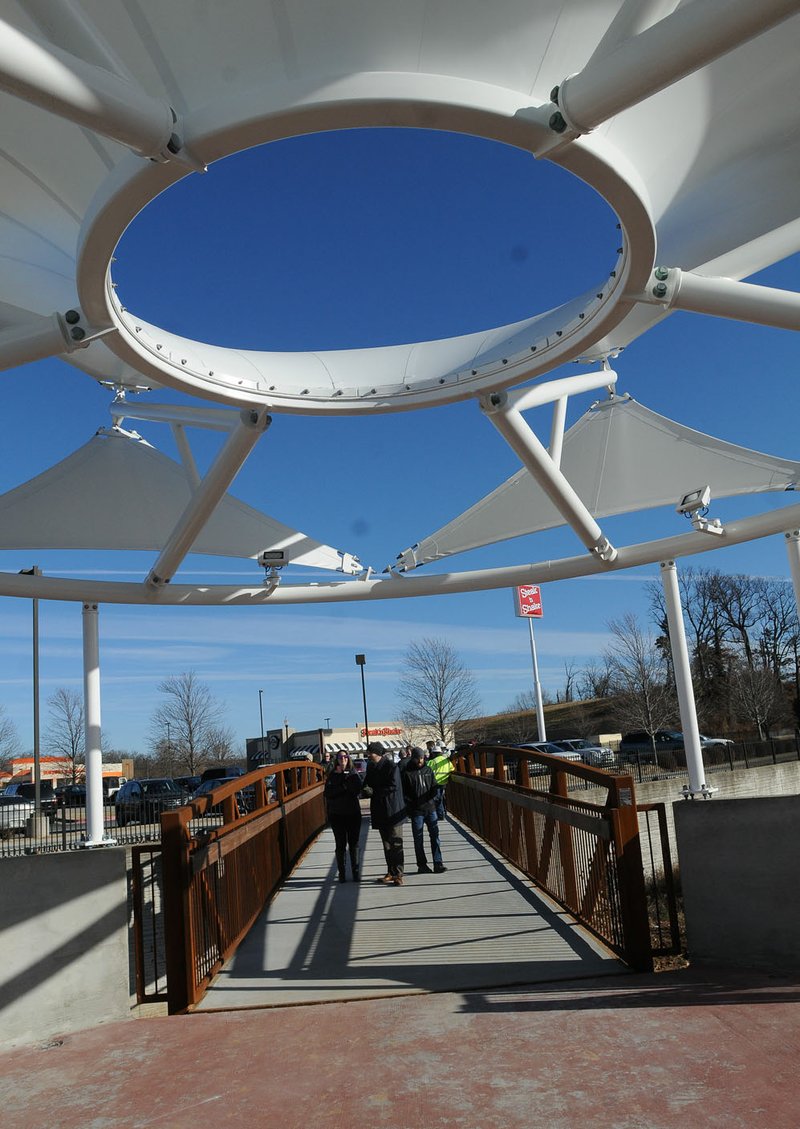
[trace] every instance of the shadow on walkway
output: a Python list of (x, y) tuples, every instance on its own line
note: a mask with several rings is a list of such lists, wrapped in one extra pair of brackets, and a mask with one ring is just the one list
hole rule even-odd
[(453, 991), (628, 973), (624, 965), (496, 854), (451, 820), (442, 827), (442, 843), (447, 873), (417, 875), (408, 827), (406, 831), (406, 883), (402, 888), (384, 886), (374, 881), (384, 873), (383, 852), (376, 832), (368, 830), (366, 819), (362, 831), (363, 882), (338, 882), (331, 832), (323, 833), (210, 988), (199, 1010), (270, 1006), (418, 992)]

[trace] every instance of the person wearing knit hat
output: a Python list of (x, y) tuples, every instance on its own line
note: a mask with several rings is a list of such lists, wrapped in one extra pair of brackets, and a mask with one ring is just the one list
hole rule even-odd
[(403, 821), (407, 813), (399, 766), (379, 742), (370, 742), (367, 747), (368, 764), (363, 787), (371, 789), (370, 808), (371, 826), (380, 833), (386, 861), (386, 874), (377, 881), (387, 885), (403, 886), (404, 879)]
[(427, 826), (429, 835), (434, 874), (444, 873), (447, 869), (443, 864), (438, 822), (435, 809), (437, 800), (437, 785), (433, 773), (425, 761), (423, 749), (413, 748), (411, 757), (405, 763), (402, 772), (402, 783), (412, 830), (418, 873), (425, 874), (431, 873), (425, 853), (423, 827)]

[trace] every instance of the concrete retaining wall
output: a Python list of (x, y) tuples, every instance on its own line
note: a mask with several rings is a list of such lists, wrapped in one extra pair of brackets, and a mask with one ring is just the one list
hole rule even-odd
[(14, 1045), (46, 1041), (58, 1035), (130, 1016), (126, 856), (124, 849), (105, 848), (68, 853), (10, 858), (0, 861), (0, 1045), (4, 1050)]
[(692, 961), (722, 963), (786, 972), (800, 971), (800, 900), (796, 895), (800, 861), (800, 796), (723, 800), (716, 799), (707, 803), (679, 803), (674, 809), (685, 911), (689, 957)]
[[(688, 782), (688, 777), (680, 775), (660, 780), (636, 784), (636, 798), (638, 804), (663, 802), (667, 804), (667, 822), (673, 862), (679, 861), (672, 807), (712, 805), (726, 799), (800, 795), (800, 762), (793, 761), (783, 764), (708, 773), (707, 783), (718, 790), (712, 799), (687, 801), (679, 798), (682, 786)], [(571, 798), (597, 803), (599, 792), (596, 788), (568, 793)], [(658, 840), (652, 839), (653, 860), (658, 870), (662, 863)], [(648, 852), (649, 841), (643, 836), (643, 851)]]

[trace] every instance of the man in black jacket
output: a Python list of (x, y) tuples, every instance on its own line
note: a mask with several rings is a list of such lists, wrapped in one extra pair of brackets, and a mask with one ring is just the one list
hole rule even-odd
[(422, 749), (414, 747), (410, 758), (404, 762), (404, 766), (401, 773), (403, 789), (411, 822), (418, 873), (431, 873), (425, 853), (423, 827), (427, 826), (430, 840), (434, 873), (444, 873), (447, 868), (443, 865), (440, 840), (438, 819), (436, 810), (438, 787), (434, 774), (425, 762), (425, 755)]
[(370, 804), (371, 826), (380, 832), (385, 855), (387, 872), (379, 881), (387, 885), (403, 886), (404, 858), (402, 826), (406, 811), (399, 767), (379, 742), (370, 742), (367, 749), (368, 764), (363, 786), (372, 790)]

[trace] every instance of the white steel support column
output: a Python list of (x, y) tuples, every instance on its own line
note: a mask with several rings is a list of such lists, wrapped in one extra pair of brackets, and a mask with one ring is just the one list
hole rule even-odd
[[(674, 296), (670, 304), (672, 308), (781, 328), (800, 330), (800, 296), (797, 292), (768, 287), (721, 277), (704, 277), (690, 272), (674, 271), (677, 276)], [(671, 283), (673, 271), (668, 278)]]
[(586, 133), (627, 108), (638, 103), (797, 13), (797, 0), (695, 0), (691, 1), (637, 35), (622, 42), (612, 50), (594, 57), (581, 72), (565, 79), (554, 97), (560, 112), (551, 119), (551, 127), (559, 133), (565, 129)]
[(83, 603), (84, 710), (85, 744), (86, 816), (86, 832), (84, 846), (91, 847), (109, 844), (114, 841), (104, 838), (102, 772), (100, 672), (99, 647), (98, 604), (94, 603)]
[(29, 36), (4, 20), (0, 20), (0, 89), (127, 146), (142, 157), (167, 159), (181, 150), (181, 142), (175, 132), (175, 116), (168, 103), (152, 96), (138, 85), (103, 68), (86, 62), (49, 42)]
[(546, 741), (546, 732), (537, 655), (533, 622), (532, 617), (528, 616), (530, 643), (532, 661), (535, 705), (537, 719), (538, 741)]
[(556, 400), (553, 407), (549, 453), (555, 467), (560, 469), (563, 445), (568, 397), (564, 396)]
[(201, 479), (183, 424), (173, 423), (170, 427), (179, 452), (183, 466), (193, 492), (199, 488)]
[(517, 410), (510, 407), (505, 393), (494, 393), (481, 400), (481, 409), (515, 452), (523, 464), (590, 552), (606, 563), (616, 559), (616, 552), (587, 508), (558, 467), (554, 463), (545, 448)]
[(798, 615), (800, 616), (800, 529), (795, 529), (785, 533), (786, 544), (792, 582)]
[(58, 314), (53, 314), (51, 317), (7, 327), (0, 332), (0, 370), (4, 370), (70, 351), (70, 344), (63, 324)]
[(212, 466), (192, 496), (145, 582), (152, 587), (160, 587), (169, 582), (205, 524), (262, 434), (270, 425), (271, 417), (262, 410), (247, 409), (241, 412), (238, 426), (232, 431)]
[(706, 785), (691, 674), (691, 670), (675, 561), (661, 561), (661, 576), (664, 592), (673, 664), (689, 781), (689, 786), (685, 794), (692, 797), (699, 795), (707, 798), (712, 792)]

